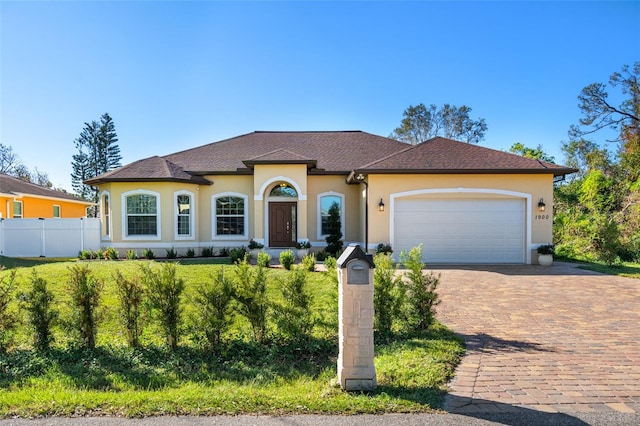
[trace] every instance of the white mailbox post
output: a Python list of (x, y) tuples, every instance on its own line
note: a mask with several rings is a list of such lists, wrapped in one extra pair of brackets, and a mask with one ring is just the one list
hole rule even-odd
[(374, 356), (374, 334), (373, 330), (374, 318), (373, 292), (374, 288), (374, 265), (372, 260), (362, 249), (359, 245), (353, 244), (348, 246), (337, 261), (339, 289), (339, 338), (338, 379), (343, 390), (351, 391), (367, 391), (375, 389), (377, 385), (375, 368), (373, 360)]

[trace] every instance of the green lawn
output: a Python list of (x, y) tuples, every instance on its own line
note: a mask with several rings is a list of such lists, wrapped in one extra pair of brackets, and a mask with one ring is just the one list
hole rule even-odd
[[(429, 333), (395, 338), (377, 345), (375, 362), (379, 387), (372, 393), (345, 393), (331, 383), (336, 377), (337, 337), (335, 310), (335, 290), (330, 278), (319, 272), (309, 274), (308, 283), (314, 298), (314, 311), (318, 313), (319, 324), (309, 342), (296, 345), (271, 340), (261, 345), (251, 341), (249, 324), (243, 318), (237, 317), (231, 332), (225, 336), (226, 344), (215, 351), (203, 350), (191, 329), (196, 320), (191, 300), (197, 287), (208, 280), (216, 269), (222, 266), (198, 260), (178, 265), (178, 274), (187, 281), (183, 299), (184, 319), (179, 351), (171, 352), (165, 348), (157, 325), (149, 320), (142, 337), (143, 349), (128, 349), (118, 319), (117, 295), (111, 274), (119, 269), (126, 277), (138, 273), (139, 265), (148, 261), (91, 261), (87, 263), (96, 276), (105, 281), (101, 307), (101, 319), (95, 352), (72, 349), (69, 335), (60, 324), (55, 331), (56, 344), (46, 355), (32, 350), (30, 332), (24, 324), (17, 330), (14, 347), (0, 357), (0, 417), (64, 415), (111, 415), (134, 416), (167, 414), (312, 413), (361, 413), (426, 412), (440, 407), (447, 382), (464, 351), (462, 341), (438, 323)], [(14, 260), (0, 257), (0, 261), (7, 269), (0, 276), (5, 276), (13, 269), (17, 270), (18, 292), (27, 289), (32, 269), (47, 280), (55, 293), (57, 305), (64, 323), (70, 316), (69, 297), (65, 289), (68, 269), (76, 260), (32, 259)], [(269, 269), (269, 300), (280, 301), (279, 281), (289, 272), (281, 269)]]
[(615, 275), (628, 277), (633, 278), (640, 279), (640, 263), (625, 262), (622, 266), (610, 266), (602, 264), (592, 263), (581, 265), (580, 268), (590, 270), (607, 274), (611, 275)]

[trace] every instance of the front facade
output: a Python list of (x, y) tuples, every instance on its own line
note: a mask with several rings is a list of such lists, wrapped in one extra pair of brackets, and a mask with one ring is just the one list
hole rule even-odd
[(438, 137), (415, 147), (363, 132), (256, 132), (162, 157), (153, 157), (136, 162), (86, 181), (99, 187), (103, 245), (114, 247), (121, 251), (146, 249), (159, 250), (173, 248), (182, 254), (191, 248), (198, 252), (205, 247), (223, 248), (246, 245), (252, 239), (270, 248), (294, 247), (297, 242), (309, 241), (316, 251), (325, 246), (328, 210), (333, 203), (339, 204), (344, 244), (357, 243), (371, 251), (380, 243), (392, 245), (395, 255), (420, 243), (427, 263), (532, 263), (532, 253), (538, 245), (552, 241), (553, 178), (574, 171), (560, 166)]
[(5, 174), (0, 174), (0, 218), (81, 218), (86, 216), (86, 210), (92, 203), (69, 194), (26, 182)]

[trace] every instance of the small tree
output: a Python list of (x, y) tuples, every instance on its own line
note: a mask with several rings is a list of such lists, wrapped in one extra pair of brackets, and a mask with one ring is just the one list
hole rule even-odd
[(239, 304), (238, 310), (249, 322), (251, 326), (255, 340), (260, 343), (263, 342), (266, 334), (268, 303), (266, 292), (266, 273), (264, 268), (260, 266), (253, 269), (245, 256), (243, 260), (237, 263), (235, 280), (236, 284), (235, 298)]
[(97, 332), (98, 314), (97, 310), (99, 303), (103, 287), (103, 283), (95, 278), (92, 274), (87, 265), (75, 265), (69, 268), (70, 274), (68, 285), (68, 289), (71, 296), (73, 308), (73, 321), (76, 325), (79, 333), (81, 346), (86, 349), (95, 349), (95, 337)]
[[(0, 281), (0, 353), (5, 352), (12, 341), (14, 332), (18, 322), (17, 316), (11, 309), (9, 305), (13, 297), (13, 293), (15, 286), (16, 271), (14, 269), (9, 275), (1, 278)], [(4, 268), (5, 267), (0, 267), (0, 273)]]
[(211, 350), (220, 344), (222, 335), (228, 328), (232, 321), (232, 304), (234, 293), (233, 282), (225, 274), (224, 267), (221, 267), (213, 277), (210, 284), (201, 286), (197, 291), (194, 301), (195, 301), (198, 313), (198, 317), (196, 321), (196, 328), (204, 334)]
[(143, 273), (143, 281), (146, 287), (150, 304), (155, 311), (158, 319), (166, 337), (168, 347), (172, 350), (176, 350), (178, 346), (179, 334), (179, 328), (181, 321), (182, 310), (180, 305), (182, 293), (185, 287), (184, 279), (177, 277), (177, 269), (174, 263), (167, 262), (162, 264), (159, 271), (156, 272), (146, 265), (141, 266)]
[(406, 316), (408, 324), (411, 328), (422, 330), (426, 330), (433, 324), (435, 315), (435, 307), (439, 302), (438, 296), (436, 290), (439, 283), (440, 275), (435, 275), (431, 272), (426, 275), (423, 271), (425, 265), (422, 260), (422, 243), (418, 246), (411, 249), (408, 254), (404, 250), (401, 254), (401, 261), (407, 269), (404, 277), (408, 279), (407, 288)]
[(20, 295), (20, 299), (26, 307), (28, 323), (33, 331), (33, 344), (37, 351), (47, 351), (54, 339), (52, 331), (52, 327), (57, 319), (59, 314), (53, 307), (54, 296), (52, 292), (48, 290), (46, 280), (38, 276), (35, 268), (32, 272), (31, 283), (31, 288), (29, 292)]
[(293, 269), (281, 282), (281, 289), (284, 302), (276, 307), (276, 322), (278, 329), (285, 339), (297, 341), (302, 340), (310, 335), (315, 322), (311, 309), (312, 296), (306, 287), (307, 272), (302, 265)]
[(374, 258), (375, 269), (374, 272), (374, 314), (375, 329), (382, 334), (389, 334), (392, 330), (393, 322), (400, 314), (402, 304), (404, 300), (404, 287), (402, 284), (402, 278), (396, 274), (396, 269), (393, 260), (389, 254), (379, 253)]
[(333, 257), (338, 257), (338, 253), (342, 250), (343, 245), (341, 227), (340, 208), (338, 203), (334, 202), (328, 210), (328, 220), (327, 224), (328, 230), (328, 234), (326, 238), (327, 246), (325, 250)]
[(116, 271), (114, 278), (118, 292), (118, 296), (120, 307), (120, 317), (121, 323), (125, 330), (127, 340), (127, 344), (131, 347), (139, 347), (140, 343), (139, 339), (143, 329), (141, 315), (144, 298), (144, 288), (138, 275), (130, 279), (125, 278), (120, 271)]

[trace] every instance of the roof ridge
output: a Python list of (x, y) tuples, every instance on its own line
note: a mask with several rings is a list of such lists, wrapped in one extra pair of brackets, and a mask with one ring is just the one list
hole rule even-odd
[(409, 145), (408, 147), (396, 152), (387, 155), (374, 161), (359, 167), (357, 168), (363, 168), (361, 169), (368, 168), (377, 163), (379, 163), (388, 159), (406, 152), (415, 148), (421, 144), (417, 144), (415, 145)]

